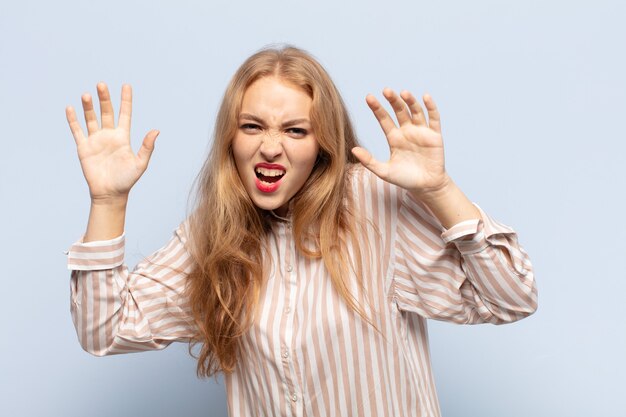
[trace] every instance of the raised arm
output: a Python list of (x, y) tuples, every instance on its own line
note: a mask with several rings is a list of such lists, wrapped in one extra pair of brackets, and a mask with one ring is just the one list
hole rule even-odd
[(481, 218), (479, 212), (448, 175), (445, 169), (443, 141), (441, 131), (440, 116), (434, 101), (430, 95), (424, 95), (424, 103), (428, 112), (428, 121), (418, 101), (409, 91), (403, 91), (400, 96), (390, 89), (385, 89), (383, 93), (395, 112), (398, 123), (397, 125), (387, 111), (373, 95), (368, 95), (366, 101), (380, 125), (387, 139), (390, 149), (390, 158), (388, 162), (377, 161), (366, 149), (358, 147), (353, 149), (354, 154), (366, 168), (382, 179), (405, 189), (412, 193), (416, 198), (426, 204), (444, 227), (448, 228), (463, 221)]
[(131, 273), (124, 263), (124, 222), (129, 192), (146, 169), (158, 132), (154, 130), (147, 133), (137, 154), (133, 153), (130, 143), (132, 93), (130, 85), (123, 86), (119, 119), (116, 127), (109, 93), (105, 84), (101, 83), (97, 86), (101, 112), (101, 124), (98, 123), (91, 96), (84, 93), (82, 101), (88, 136), (84, 134), (72, 106), (66, 109), (67, 120), (75, 140), (82, 170), (89, 187), (91, 207), (87, 229), (83, 240), (72, 245), (68, 254), (68, 267), (72, 270), (71, 285), (71, 313), (81, 345), (87, 351), (97, 356), (163, 348), (174, 341), (187, 341), (195, 335), (195, 328), (184, 292), (186, 275), (192, 269), (192, 262), (185, 244), (186, 234), (184, 226), (180, 227), (167, 245), (143, 261)]
[(132, 88), (128, 85), (123, 85), (119, 119), (116, 127), (114, 113), (107, 85), (100, 82), (97, 87), (101, 113), (101, 123), (99, 124), (94, 108), (92, 97), (88, 94), (82, 95), (82, 104), (88, 135), (86, 136), (78, 121), (74, 108), (69, 105), (66, 109), (67, 119), (76, 144), (81, 167), (89, 188), (91, 203), (88, 225), (83, 242), (112, 239), (119, 236), (123, 233), (128, 196), (131, 189), (147, 168), (159, 131), (152, 130), (147, 133), (137, 154), (133, 152), (130, 142), (130, 136), (132, 105)]
[(513, 230), (491, 219), (472, 204), (446, 173), (439, 111), (429, 94), (423, 98), (427, 116), (414, 96), (406, 90), (399, 95), (386, 88), (383, 93), (395, 112), (397, 124), (374, 96), (369, 95), (366, 101), (383, 130), (390, 148), (390, 159), (386, 162), (379, 162), (364, 148), (354, 148), (353, 152), (363, 165), (378, 177), (406, 190), (401, 207), (395, 253), (393, 295), (400, 308), (426, 317), (462, 323), (475, 323), (488, 322), (500, 324), (517, 320), (534, 312), (537, 306), (537, 294), (532, 267)]

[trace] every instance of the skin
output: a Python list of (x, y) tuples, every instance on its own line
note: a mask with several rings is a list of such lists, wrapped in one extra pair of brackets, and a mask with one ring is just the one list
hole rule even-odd
[(153, 129), (147, 133), (137, 154), (134, 153), (130, 145), (130, 135), (132, 108), (132, 88), (128, 85), (122, 86), (122, 97), (117, 127), (114, 121), (114, 112), (107, 86), (103, 83), (98, 83), (97, 88), (100, 105), (102, 122), (100, 127), (95, 113), (91, 96), (87, 94), (82, 95), (82, 103), (88, 136), (85, 135), (77, 119), (75, 110), (70, 106), (66, 108), (66, 116), (76, 144), (79, 159), (84, 176), (88, 184), (91, 200), (90, 213), (86, 232), (83, 241), (106, 240), (120, 236), (124, 230), (125, 216), (129, 192), (146, 169), (159, 132)]
[(445, 170), (443, 140), (441, 132), (440, 116), (434, 100), (427, 94), (422, 97), (429, 117), (426, 117), (419, 103), (410, 92), (404, 91), (399, 95), (387, 87), (382, 92), (395, 113), (397, 124), (376, 98), (371, 94), (366, 97), (366, 101), (383, 130), (390, 149), (390, 159), (386, 162), (377, 161), (365, 148), (355, 147), (352, 151), (362, 164), (381, 179), (406, 189), (418, 199), (425, 203), (446, 229), (465, 220), (480, 219), (480, 214), (477, 209), (452, 180)]
[[(316, 154), (318, 146), (312, 131), (308, 129), (304, 138), (285, 128), (284, 122), (294, 118), (307, 118), (311, 99), (293, 86), (268, 79), (256, 90), (249, 89), (244, 96), (243, 112), (257, 117), (261, 120), (240, 120), (240, 129), (233, 143), (238, 171), (251, 198), (259, 207), (276, 210), (279, 215), (284, 214), (290, 199), (301, 187), (312, 168), (311, 157)], [(445, 171), (443, 141), (441, 133), (440, 116), (434, 101), (428, 94), (422, 98), (428, 115), (411, 93), (404, 91), (399, 95), (387, 87), (382, 94), (392, 107), (397, 123), (373, 95), (367, 95), (366, 101), (380, 125), (390, 148), (390, 159), (386, 162), (377, 161), (365, 148), (357, 147), (351, 150), (363, 165), (383, 180), (404, 188), (427, 205), (444, 227), (448, 228), (462, 221), (481, 218), (479, 213)], [(87, 93), (81, 97), (88, 135), (86, 136), (77, 119), (75, 110), (70, 106), (66, 108), (66, 116), (75, 141), (82, 170), (89, 187), (91, 202), (89, 220), (83, 241), (108, 240), (123, 234), (128, 196), (132, 187), (146, 170), (159, 131), (153, 129), (146, 134), (139, 150), (135, 155), (130, 145), (130, 135), (132, 104), (132, 91), (129, 85), (123, 85), (118, 125), (114, 121), (114, 113), (107, 85), (99, 83), (97, 89), (101, 112), (101, 126), (98, 122), (91, 96)], [(277, 160), (288, 169), (284, 179), (286, 187), (281, 186), (276, 196), (259, 195), (250, 186), (250, 175), (254, 175), (254, 164), (265, 160)], [(269, 97), (264, 94), (274, 89), (281, 97)], [(241, 128), (247, 121), (259, 127)], [(298, 128), (311, 127), (305, 123)], [(243, 144), (249, 138), (252, 144)]]
[[(250, 85), (244, 94), (239, 122), (239, 129), (232, 143), (232, 148), (238, 172), (246, 190), (257, 207), (268, 210), (274, 210), (280, 217), (287, 214), (289, 201), (301, 188), (312, 172), (319, 150), (319, 146), (314, 134), (309, 117), (312, 104), (311, 98), (299, 88), (274, 77), (264, 77)], [(286, 170), (276, 191), (269, 193), (260, 191), (255, 184), (256, 177), (255, 165), (264, 162), (282, 165)]]

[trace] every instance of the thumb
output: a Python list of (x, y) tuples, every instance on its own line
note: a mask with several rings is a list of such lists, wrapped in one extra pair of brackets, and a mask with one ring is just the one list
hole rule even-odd
[(146, 135), (143, 140), (141, 147), (137, 154), (138, 157), (145, 169), (147, 166), (153, 151), (156, 139), (160, 133), (158, 130), (150, 130)]
[(379, 177), (383, 179), (385, 178), (386, 164), (382, 163), (374, 158), (372, 154), (364, 148), (360, 147), (353, 147), (352, 150), (353, 155), (358, 159), (363, 166)]

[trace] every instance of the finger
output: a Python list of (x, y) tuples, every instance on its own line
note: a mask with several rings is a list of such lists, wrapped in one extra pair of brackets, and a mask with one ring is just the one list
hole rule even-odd
[(411, 117), (409, 113), (409, 109), (405, 103), (391, 88), (386, 88), (383, 90), (383, 94), (392, 107), (395, 113), (397, 119), (400, 126), (411, 122)]
[(435, 103), (431, 96), (428, 93), (423, 96), (424, 103), (428, 112), (429, 123), (429, 127), (435, 131), (441, 134), (441, 129), (440, 116), (439, 112)]
[(86, 140), (82, 129), (77, 119), (75, 110), (71, 105), (66, 108), (66, 117), (71, 131), (75, 141), (77, 144), (81, 141)]
[(417, 100), (409, 91), (404, 91), (400, 94), (402, 98), (409, 107), (411, 114), (412, 123), (419, 126), (426, 126), (426, 118), (422, 108)]
[(130, 85), (126, 84), (122, 86), (122, 92), (120, 110), (119, 117), (118, 126), (130, 132), (131, 125), (132, 105), (132, 89)]
[(369, 94), (366, 98), (366, 101), (371, 110), (378, 121), (385, 135), (388, 135), (396, 126), (393, 120), (389, 114), (380, 103), (373, 95)]
[(146, 135), (139, 150), (137, 155), (142, 164), (144, 170), (146, 169), (154, 149), (155, 142), (160, 132), (157, 130), (150, 130)]
[(94, 110), (93, 103), (91, 95), (85, 93), (81, 98), (82, 106), (84, 111), (84, 115), (89, 136), (99, 130), (98, 120)]
[(108, 88), (105, 83), (100, 82), (102, 83), (98, 83), (97, 88), (100, 104), (101, 118), (102, 128), (115, 128), (114, 117), (114, 113), (112, 104), (109, 93)]
[(363, 166), (369, 170), (382, 179), (386, 178), (386, 168), (388, 164), (382, 163), (374, 158), (370, 152), (365, 149), (361, 147), (356, 147), (351, 150), (353, 154), (360, 162)]

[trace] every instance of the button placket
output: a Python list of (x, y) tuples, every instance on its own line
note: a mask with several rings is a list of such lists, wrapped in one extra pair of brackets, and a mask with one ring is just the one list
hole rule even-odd
[(285, 325), (279, 359), (282, 363), (284, 373), (289, 382), (285, 386), (285, 394), (290, 401), (294, 406), (302, 400), (298, 393), (300, 389), (294, 361), (296, 360), (296, 352), (293, 351), (293, 339), (297, 326), (294, 308), (298, 292), (297, 267), (296, 260), (297, 262), (296, 250), (291, 231), (291, 225), (287, 224), (285, 232), (286, 243), (285, 247), (286, 251), (285, 255), (282, 259), (283, 275), (284, 278), (283, 283), (285, 287), (283, 309)]

